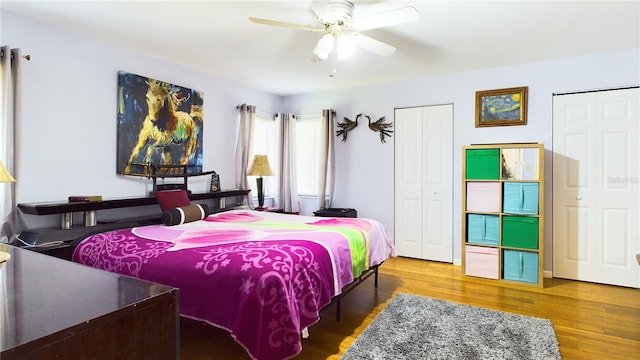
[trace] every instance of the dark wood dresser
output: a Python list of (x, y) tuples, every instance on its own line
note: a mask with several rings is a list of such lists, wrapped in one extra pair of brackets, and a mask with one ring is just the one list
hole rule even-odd
[(36, 360), (53, 359), (179, 359), (179, 314), (177, 289), (88, 267), (35, 252), (6, 245), (0, 243), (0, 251), (8, 252), (12, 258), (0, 265), (0, 356), (1, 360), (22, 359)]

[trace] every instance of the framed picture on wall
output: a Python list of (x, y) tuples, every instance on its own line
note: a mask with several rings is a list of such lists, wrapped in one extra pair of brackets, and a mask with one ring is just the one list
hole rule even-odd
[(203, 110), (204, 96), (202, 92), (182, 86), (119, 70), (118, 74), (117, 125), (117, 173), (124, 175), (149, 176), (151, 171), (150, 166), (175, 165), (177, 168), (168, 172), (176, 174), (180, 165), (188, 165), (187, 173), (201, 173), (203, 161)]
[(475, 127), (511, 126), (516, 125), (527, 125), (527, 97), (528, 87), (521, 87), (479, 91), (476, 92), (476, 112)]

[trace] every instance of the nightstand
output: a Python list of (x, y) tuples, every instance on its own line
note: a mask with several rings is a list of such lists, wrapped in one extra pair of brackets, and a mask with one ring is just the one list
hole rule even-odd
[(26, 249), (34, 251), (51, 256), (61, 259), (70, 261), (72, 259), (73, 251), (72, 247), (70, 242), (54, 242), (43, 246), (29, 247), (23, 247)]
[(357, 218), (357, 210), (350, 208), (323, 208), (313, 212), (314, 216), (325, 217), (338, 217)]
[(71, 260), (72, 256), (72, 249), (71, 244), (74, 239), (90, 231), (91, 228), (80, 227), (79, 228), (63, 230), (59, 229), (43, 229), (25, 230), (17, 236), (19, 237), (13, 245), (25, 249), (56, 257), (65, 260)]
[(298, 212), (286, 212), (281, 208), (273, 208), (267, 207), (265, 208), (256, 208), (253, 210), (258, 211), (262, 211), (278, 213), (289, 214), (297, 215), (300, 213)]

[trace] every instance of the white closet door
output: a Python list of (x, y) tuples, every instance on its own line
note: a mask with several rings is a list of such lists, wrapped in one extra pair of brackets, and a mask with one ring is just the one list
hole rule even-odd
[(422, 130), (423, 126), (422, 117), (422, 108), (408, 108), (404, 109), (396, 109), (394, 127), (395, 165), (394, 226), (395, 232), (394, 237), (397, 255), (415, 258), (422, 258), (422, 228), (423, 211), (422, 200), (423, 195), (422, 180), (422, 152)]
[(618, 90), (554, 96), (553, 161), (553, 276), (557, 277), (640, 288), (640, 269), (634, 255), (640, 252), (640, 146), (639, 89)]
[(452, 204), (453, 200), (452, 179), (452, 137), (453, 105), (439, 105), (425, 107), (397, 109), (395, 113), (395, 226), (395, 237), (396, 247), (399, 255), (409, 257), (446, 262), (452, 262), (453, 252), (452, 225)]

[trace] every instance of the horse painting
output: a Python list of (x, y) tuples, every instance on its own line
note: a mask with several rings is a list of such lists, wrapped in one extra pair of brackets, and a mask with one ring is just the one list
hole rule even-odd
[[(129, 135), (129, 142), (136, 142), (131, 149), (124, 167), (123, 174), (130, 174), (143, 175), (138, 172), (132, 170), (132, 166), (142, 165), (144, 169), (143, 174), (148, 175), (148, 165), (190, 165), (201, 166), (202, 162), (201, 155), (195, 153), (199, 150), (201, 154), (200, 134), (202, 126), (202, 104), (193, 102), (191, 98), (195, 92), (185, 91), (168, 83), (152, 79), (145, 79), (144, 84), (146, 88), (145, 98), (131, 104), (140, 108), (140, 102), (146, 102), (147, 111), (137, 134), (137, 139)], [(184, 108), (189, 112), (179, 110), (180, 107)]]

